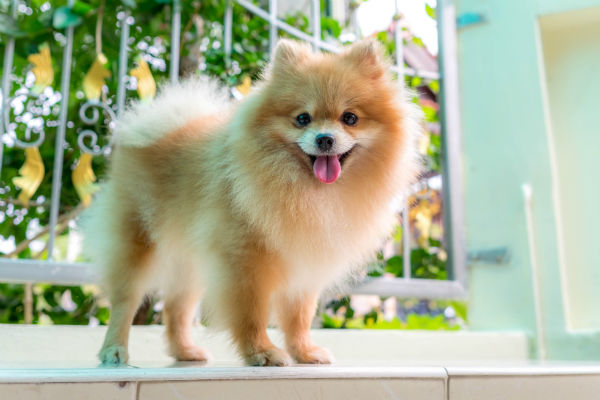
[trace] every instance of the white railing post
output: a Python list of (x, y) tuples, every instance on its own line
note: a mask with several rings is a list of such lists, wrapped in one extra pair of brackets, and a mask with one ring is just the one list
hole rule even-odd
[(269, 20), (268, 18), (269, 26), (269, 50), (270, 58), (272, 59), (274, 55), (276, 45), (278, 40), (277, 13), (277, 0), (269, 0)]
[(179, 78), (180, 39), (181, 21), (181, 5), (180, 0), (174, 0), (172, 5), (173, 9), (172, 15), (171, 34), (171, 49), (170, 53), (171, 57), (170, 70), (170, 82), (174, 83), (178, 82)]
[(128, 57), (129, 22), (130, 18), (131, 18), (129, 9), (127, 9), (121, 21), (121, 30), (119, 54), (118, 77), (117, 100), (116, 99), (117, 111), (116, 113), (119, 117), (123, 112), (126, 94), (125, 81), (127, 75)]
[[(410, 193), (406, 193), (403, 204), (402, 217), (402, 243), (403, 265), (403, 277), (406, 281), (411, 278), (411, 243), (410, 238), (411, 234), (410, 229), (410, 208), (409, 199)], [(399, 8), (399, 0), (395, 0), (395, 13), (394, 18), (395, 22), (394, 29), (395, 55), (395, 64), (397, 76), (397, 79), (403, 86), (404, 82), (404, 70), (403, 47), (401, 19)]]
[[(11, 82), (10, 78), (12, 73), (13, 60), (14, 54), (15, 39), (11, 36), (7, 41), (5, 47), (2, 80), (2, 101), (0, 105), (0, 122), (0, 177), (1, 177), (3, 158), (3, 137), (6, 132), (4, 127), (8, 125), (8, 121), (5, 116), (11, 114), (6, 112), (5, 107), (11, 108), (9, 103)], [(17, 4), (18, 0), (12, 0), (11, 5), (11, 10), (10, 14), (13, 19), (16, 19), (17, 15)]]
[(224, 25), (224, 45), (225, 61), (226, 67), (228, 70), (231, 66), (232, 42), (233, 20), (233, 7), (232, 0), (227, 0), (226, 5)]
[[(52, 181), (49, 229), (49, 236), (47, 249), (49, 261), (53, 259), (53, 253), (55, 240), (61, 193), (64, 151), (65, 137), (67, 125), (68, 106), (71, 70), (72, 64), (72, 51), (74, 27), (71, 26), (66, 29), (66, 44), (64, 49), (62, 66), (61, 83), (61, 101), (58, 125), (55, 146), (55, 151), (53, 165), (53, 172)], [(68, 0), (68, 6), (73, 6), (75, 0)]]
[(441, 111), (443, 162), (442, 174), (443, 178), (444, 214), (444, 224), (445, 236), (447, 243), (446, 247), (451, 265), (449, 278), (458, 281), (466, 290), (467, 284), (467, 273), (466, 269), (467, 259), (465, 241), (462, 167), (462, 144), (460, 118), (459, 75), (457, 57), (457, 41), (456, 10), (453, 0), (440, 0), (437, 7), (438, 11), (438, 33), (440, 49), (438, 58), (440, 65)]
[(401, 25), (402, 17), (399, 7), (399, 0), (395, 0), (395, 17), (394, 15), (395, 23), (394, 35), (395, 47), (395, 64), (397, 68), (398, 80), (403, 80), (405, 75), (404, 70), (403, 46), (402, 31), (402, 23)]
[(320, 7), (320, 0), (312, 0), (312, 9), (311, 7), (312, 15), (312, 28), (313, 40), (312, 42), (314, 51), (320, 51), (319, 43), (321, 40), (321, 27), (320, 16), (321, 12)]

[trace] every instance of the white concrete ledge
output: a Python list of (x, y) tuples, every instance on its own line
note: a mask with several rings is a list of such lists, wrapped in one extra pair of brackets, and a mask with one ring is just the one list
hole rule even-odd
[(205, 366), (195, 363), (191, 363), (186, 367), (180, 365), (168, 368), (134, 368), (130, 367), (120, 368), (62, 368), (0, 369), (0, 383), (107, 382), (158, 381), (234, 380), (325, 379), (391, 379), (395, 378), (410, 379), (445, 379), (447, 375), (445, 369), (441, 367), (388, 367), (356, 367), (317, 366), (269, 367), (223, 367)]
[[(526, 336), (519, 332), (509, 332), (427, 331), (387, 330), (331, 330), (319, 329), (312, 332), (313, 339), (318, 345), (330, 348), (339, 362), (347, 364), (374, 365), (378, 363), (396, 363), (400, 361), (413, 365), (435, 362), (494, 361), (518, 361), (528, 359), (528, 345)], [(13, 366), (50, 363), (54, 367), (71, 367), (76, 364), (82, 367), (93, 367), (97, 364), (96, 355), (102, 343), (106, 327), (7, 325), (0, 325), (0, 368), (8, 364)], [(132, 365), (170, 366), (174, 361), (165, 352), (164, 326), (134, 326), (131, 331), (130, 342), (130, 361)], [(215, 333), (200, 327), (194, 330), (195, 341), (210, 351), (219, 365), (241, 365), (227, 336), (221, 333)], [(281, 345), (282, 337), (278, 330), (269, 330), (269, 334), (275, 343)]]
[[(597, 398), (600, 391), (600, 363), (533, 363), (527, 360), (527, 339), (522, 333), (436, 332), (424, 331), (363, 331), (317, 330), (312, 333), (316, 342), (332, 349), (338, 360), (333, 366), (243, 367), (235, 354), (226, 336), (211, 333), (201, 328), (195, 329), (195, 339), (212, 351), (217, 361), (209, 364), (175, 362), (164, 353), (163, 326), (134, 327), (131, 336), (131, 366), (119, 368), (100, 367), (95, 357), (105, 331), (105, 327), (97, 327), (0, 325), (0, 399), (20, 399), (31, 400), (61, 398), (163, 400), (173, 398), (181, 399), (258, 400), (316, 400), (402, 399), (421, 400), (583, 400)], [(269, 331), (276, 343), (282, 340), (278, 331)]]

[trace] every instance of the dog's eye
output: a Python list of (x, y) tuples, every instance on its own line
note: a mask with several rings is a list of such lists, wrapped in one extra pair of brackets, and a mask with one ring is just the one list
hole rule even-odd
[(304, 127), (311, 123), (311, 118), (310, 114), (306, 113), (299, 114), (296, 118), (296, 121), (299, 127)]
[(358, 118), (354, 113), (350, 112), (345, 112), (342, 114), (342, 118), (341, 118), (343, 123), (349, 126), (354, 126), (358, 122)]

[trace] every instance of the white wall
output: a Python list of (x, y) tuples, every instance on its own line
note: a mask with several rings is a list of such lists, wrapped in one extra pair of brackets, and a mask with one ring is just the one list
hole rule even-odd
[(561, 238), (559, 246), (561, 277), (567, 326), (571, 329), (596, 329), (600, 328), (600, 255), (600, 159), (600, 7), (548, 15), (540, 18), (540, 30), (543, 47), (549, 139), (554, 149), (556, 166), (554, 173), (555, 184), (557, 188), (556, 208), (558, 233)]

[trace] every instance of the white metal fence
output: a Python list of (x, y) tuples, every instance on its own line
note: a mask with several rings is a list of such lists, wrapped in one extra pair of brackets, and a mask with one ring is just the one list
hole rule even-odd
[[(352, 293), (375, 294), (387, 296), (433, 298), (460, 298), (466, 295), (466, 257), (463, 232), (462, 189), (460, 166), (460, 132), (458, 102), (458, 74), (456, 62), (456, 30), (454, 6), (451, 0), (438, 0), (439, 60), (440, 74), (434, 71), (417, 71), (404, 65), (403, 54), (403, 43), (399, 29), (395, 29), (396, 58), (393, 69), (401, 80), (406, 76), (418, 76), (428, 79), (440, 79), (442, 100), (444, 228), (450, 280), (415, 279), (411, 274), (410, 256), (403, 257), (403, 278), (374, 278), (354, 289)], [(55, 245), (61, 190), (64, 148), (73, 48), (73, 26), (65, 29), (66, 44), (63, 55), (60, 88), (62, 95), (53, 162), (52, 193), (50, 204), (49, 241), (47, 245), (49, 260), (37, 260), (0, 258), (0, 281), (25, 283), (40, 282), (75, 285), (95, 282), (96, 277), (88, 264), (56, 261), (52, 259), (53, 249)], [(269, 7), (266, 11), (247, 0), (229, 0), (227, 4), (224, 25), (224, 47), (227, 63), (231, 63), (232, 45), (233, 1), (269, 23), (269, 50), (272, 55), (280, 30), (298, 39), (311, 43), (316, 50), (339, 52), (339, 47), (321, 40), (320, 21), (320, 0), (312, 0), (311, 20), (312, 35), (307, 34), (284, 22), (277, 17), (277, 0), (268, 0)], [(121, 17), (121, 24), (116, 106), (116, 116), (107, 104), (94, 100), (84, 103), (79, 110), (83, 120), (94, 121), (99, 117), (99, 109), (106, 111), (116, 118), (124, 108), (126, 94), (125, 81), (128, 64), (128, 43), (130, 23), (130, 16), (128, 11)], [(11, 86), (10, 73), (13, 67), (15, 39), (10, 37), (5, 45), (2, 84), (3, 99), (0, 129), (0, 137), (11, 134), (9, 114)], [(174, 0), (172, 9), (170, 58), (169, 75), (172, 82), (177, 81), (179, 69), (179, 43), (181, 31), (181, 0)], [(26, 141), (15, 139), (16, 146), (24, 148), (41, 143), (45, 138), (43, 129), (34, 132), (26, 131)], [(94, 149), (86, 146), (83, 139), (87, 136), (95, 144), (98, 136), (94, 131), (86, 130), (79, 133), (78, 143), (82, 152), (97, 153)], [(410, 254), (410, 235), (403, 234), (404, 255)], [(18, 0), (12, 0), (11, 7), (12, 16), (16, 17)], [(0, 140), (0, 177), (2, 170), (3, 144)], [(409, 232), (409, 218), (403, 218), (404, 232)], [(86, 113), (89, 108), (93, 113), (90, 118)], [(73, 5), (74, 0), (68, 0), (68, 5)], [(402, 214), (407, 215), (408, 205)], [(32, 135), (38, 136), (34, 141)]]

